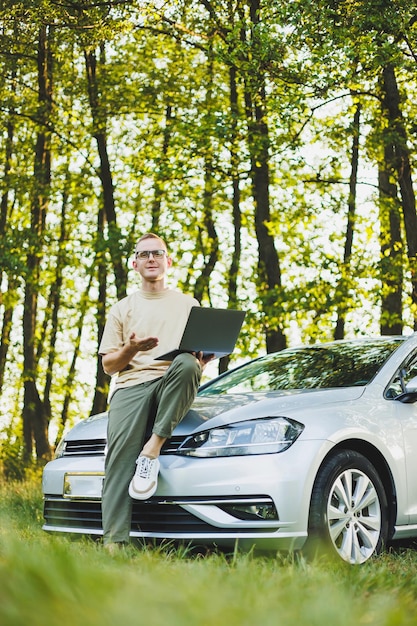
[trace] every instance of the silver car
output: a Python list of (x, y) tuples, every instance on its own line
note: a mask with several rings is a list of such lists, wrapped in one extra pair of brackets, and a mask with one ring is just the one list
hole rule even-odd
[[(381, 550), (389, 540), (417, 537), (417, 332), (410, 336), (367, 338), (291, 348), (253, 360), (214, 379), (201, 387), (192, 408), (165, 445), (161, 458), (161, 470), (157, 493), (147, 501), (133, 501), (131, 538), (182, 540), (193, 544), (277, 551), (306, 549), (327, 544), (341, 559), (353, 564), (363, 563)], [(106, 413), (81, 420), (65, 437), (58, 448), (55, 459), (46, 465), (43, 476), (45, 531), (82, 534), (101, 536), (101, 496), (106, 448)]]

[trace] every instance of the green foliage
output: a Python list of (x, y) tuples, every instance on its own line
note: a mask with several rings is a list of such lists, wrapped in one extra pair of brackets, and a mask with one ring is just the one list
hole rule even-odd
[(15, 481), (24, 479), (26, 475), (26, 471), (24, 455), (24, 448), (22, 438), (11, 435), (9, 428), (9, 432), (7, 438), (0, 443), (0, 463), (1, 473), (5, 479)]
[[(398, 129), (381, 109), (381, 71), (388, 63), (394, 67), (399, 89), (404, 134), (400, 143), (407, 148), (414, 168), (416, 149), (417, 38), (415, 6), (407, 0), (338, 1), (238, 2), (97, 2), (63, 3), (7, 0), (1, 7), (0, 65), (3, 79), (0, 89), (0, 313), (4, 319), (0, 363), (3, 396), (22, 400), (23, 324), (22, 309), (29, 286), (36, 292), (36, 306), (25, 306), (33, 314), (35, 361), (32, 372), (46, 420), (51, 420), (51, 434), (89, 413), (95, 387), (105, 390), (106, 382), (99, 379), (97, 347), (105, 312), (125, 285), (130, 292), (138, 282), (128, 263), (137, 235), (154, 227), (169, 241), (176, 262), (170, 285), (201, 293), (203, 304), (219, 306), (238, 305), (249, 311), (232, 364), (264, 351), (266, 333), (280, 329), (288, 343), (332, 337), (339, 315), (344, 314), (346, 335), (378, 332), (380, 321), (399, 318), (386, 304), (391, 280), (404, 269), (402, 304), (405, 331), (415, 326), (416, 313), (404, 218), (400, 218), (404, 251), (395, 269), (386, 257), (391, 235), (383, 222), (377, 169), (384, 166), (384, 148), (398, 141)], [(43, 134), (51, 141), (51, 172), (41, 238), (32, 231), (35, 157)], [(48, 120), (40, 106), (38, 41), (40, 28), (45, 30), (52, 61), (52, 104)], [(353, 113), (361, 105), (358, 182), (350, 189)], [(21, 441), (13, 435), (4, 449), (7, 471), (19, 473)], [(356, 200), (351, 258), (345, 258), (348, 202)], [(390, 177), (400, 209), (399, 173), (391, 167)], [(269, 244), (273, 267), (265, 271), (264, 240)], [(260, 198), (265, 212), (256, 229)], [(88, 81), (85, 53), (93, 63)], [(108, 162), (108, 180), (102, 180), (105, 158)], [(265, 227), (267, 237), (261, 242), (259, 233)], [(29, 258), (39, 261), (34, 273)], [(237, 280), (228, 280), (232, 265)]]
[[(38, 464), (36, 460), (32, 459), (29, 463), (25, 455), (25, 448), (23, 440), (22, 430), (20, 422), (15, 426), (13, 422), (1, 432), (0, 447), (0, 483), (4, 482), (13, 484), (20, 493), (22, 486), (25, 480), (34, 481), (41, 475), (43, 464)], [(17, 487), (18, 483), (21, 486)]]

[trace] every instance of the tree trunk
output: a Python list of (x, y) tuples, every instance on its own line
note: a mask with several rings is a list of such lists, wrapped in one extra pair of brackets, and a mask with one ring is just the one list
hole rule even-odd
[(384, 335), (401, 334), (403, 329), (402, 308), (403, 278), (403, 243), (401, 233), (401, 227), (400, 204), (397, 193), (397, 185), (391, 181), (391, 175), (394, 152), (391, 142), (387, 139), (387, 143), (384, 147), (384, 167), (380, 167), (378, 180), (380, 203), (380, 234), (381, 256), (380, 266), (381, 280), (381, 302), (380, 333)]
[[(14, 268), (5, 266), (6, 262), (10, 254), (8, 250), (9, 233), (7, 232), (9, 227), (8, 219), (9, 199), (9, 180), (11, 169), (11, 162), (13, 146), (14, 127), (10, 118), (6, 123), (7, 133), (5, 144), (3, 186), (4, 190), (1, 196), (0, 207), (0, 257), (2, 261), (0, 268), (0, 283), (1, 285), (3, 272), (7, 273), (8, 284), (6, 293), (1, 295), (0, 305), (3, 305), (3, 317), (1, 329), (0, 352), (0, 395), (2, 391), (8, 351), (10, 343), (10, 335), (12, 327), (12, 319), (15, 306), (18, 282), (15, 273)], [(15, 84), (15, 72), (13, 72), (12, 83)]]
[(349, 292), (349, 285), (351, 262), (354, 227), (356, 208), (356, 199), (357, 177), (359, 158), (359, 144), (360, 122), (361, 106), (357, 105), (354, 115), (353, 126), (353, 134), (351, 164), (351, 171), (349, 185), (349, 194), (346, 232), (342, 271), (342, 275), (337, 288), (338, 296), (338, 315), (334, 335), (334, 339), (344, 339), (345, 322), (346, 308), (347, 310), (346, 302)]
[[(214, 177), (213, 168), (213, 149), (211, 143), (211, 137), (206, 137), (204, 145), (204, 182), (203, 205), (203, 229), (199, 226), (199, 233), (200, 245), (204, 259), (203, 267), (199, 276), (196, 281), (194, 289), (194, 296), (197, 300), (202, 301), (205, 294), (210, 302), (210, 278), (218, 259), (219, 246), (217, 234), (213, 217), (213, 181)], [(210, 115), (213, 109), (212, 92), (213, 68), (211, 55), (210, 58), (208, 72), (209, 76), (206, 88), (206, 107), (207, 115)]]
[(99, 175), (102, 187), (102, 193), (104, 213), (108, 224), (109, 231), (107, 243), (114, 272), (117, 293), (119, 300), (126, 295), (127, 281), (127, 271), (124, 259), (121, 233), (117, 224), (114, 195), (114, 189), (110, 162), (107, 147), (106, 114), (101, 105), (99, 83), (97, 76), (97, 61), (95, 52), (84, 52), (90, 105), (93, 121), (93, 134), (96, 140), (100, 163)]
[[(252, 194), (254, 202), (255, 218), (255, 228), (258, 245), (258, 276), (257, 285), (265, 320), (265, 326), (266, 348), (268, 353), (281, 350), (286, 347), (287, 343), (280, 318), (280, 313), (282, 305), (282, 285), (279, 259), (270, 225), (271, 220), (269, 190), (269, 135), (267, 121), (265, 80), (260, 66), (256, 76), (245, 73), (245, 109), (248, 126), (248, 141), (251, 165)], [(260, 22), (260, 0), (250, 0), (251, 39), (253, 47), (257, 39), (257, 27)], [(243, 32), (242, 39), (247, 36)]]
[[(97, 243), (96, 262), (98, 281), (98, 291), (97, 314), (96, 314), (98, 334), (98, 344), (100, 344), (104, 329), (106, 319), (107, 267), (104, 256), (101, 252), (104, 235), (103, 231), (104, 227), (104, 213), (102, 209), (98, 212), (97, 231)], [(95, 390), (91, 412), (91, 414), (95, 414), (100, 413), (106, 410), (107, 406), (109, 383), (110, 378), (103, 370), (101, 358), (99, 357), (97, 361), (96, 379)]]
[[(84, 53), (90, 105), (93, 121), (93, 134), (96, 139), (100, 163), (99, 174), (102, 186), (103, 207), (99, 209), (97, 235), (97, 248), (96, 252), (99, 292), (97, 307), (97, 322), (98, 344), (100, 343), (104, 328), (106, 316), (107, 290), (107, 266), (104, 253), (105, 246), (104, 229), (104, 222), (107, 221), (109, 231), (107, 244), (114, 273), (118, 299), (125, 297), (127, 286), (127, 269), (124, 261), (121, 232), (117, 225), (112, 175), (107, 148), (106, 114), (101, 105), (99, 82), (97, 78), (97, 59), (94, 51)], [(100, 357), (97, 362), (95, 393), (92, 406), (92, 414), (104, 411), (107, 407), (107, 398), (110, 378), (104, 372)]]
[[(74, 348), (71, 362), (69, 367), (68, 374), (65, 386), (65, 394), (62, 407), (61, 417), (56, 440), (56, 445), (59, 443), (66, 426), (68, 418), (68, 412), (74, 388), (74, 383), (76, 375), (76, 365), (80, 350), (84, 321), (85, 315), (90, 302), (89, 295), (93, 279), (93, 270), (90, 275), (88, 284), (84, 293), (80, 301), (80, 306), (79, 315), (77, 323), (77, 335), (74, 344)], [(97, 395), (97, 406), (92, 405), (91, 414), (98, 413), (106, 409), (106, 402), (108, 389), (107, 380), (103, 378), (98, 381), (104, 384), (104, 391)], [(104, 373), (101, 367), (101, 371)]]
[(4, 308), (1, 331), (0, 348), (0, 395), (1, 395), (3, 388), (7, 357), (10, 344), (10, 338), (12, 327), (12, 323), (13, 313), (15, 309), (15, 305), (18, 300), (18, 280), (14, 277), (9, 277), (7, 289), (6, 293), (2, 295), (2, 303)]
[[(239, 161), (237, 144), (238, 140), (238, 129), (237, 125), (238, 115), (238, 100), (236, 68), (232, 66), (229, 70), (230, 102), (231, 122), (231, 175), (233, 192), (232, 199), (232, 212), (234, 239), (231, 262), (228, 275), (227, 289), (229, 301), (228, 304), (229, 308), (238, 308), (237, 293), (237, 280), (239, 271), (241, 254), (241, 227), (242, 219), (240, 207)], [(227, 371), (230, 361), (230, 355), (226, 355), (219, 360), (219, 374)]]
[(154, 197), (151, 209), (152, 219), (152, 232), (158, 233), (160, 228), (161, 205), (163, 196), (164, 185), (167, 179), (168, 157), (168, 150), (170, 141), (171, 133), (172, 106), (168, 104), (165, 110), (165, 125), (163, 135), (163, 142), (161, 154), (158, 160), (157, 171), (155, 172), (154, 187)]
[[(400, 97), (394, 68), (391, 64), (383, 68), (382, 76), (383, 98), (383, 109), (389, 121), (389, 131), (392, 136), (393, 152), (393, 161), (392, 165), (396, 172), (401, 195), (402, 207), (407, 245), (407, 253), (411, 278), (411, 298), (413, 310), (417, 312), (417, 222), (416, 203), (411, 173), (410, 156), (407, 144), (407, 135), (400, 106)], [(414, 312), (414, 330), (417, 330), (417, 316)]]
[(203, 253), (204, 261), (203, 267), (195, 283), (194, 290), (194, 297), (201, 302), (206, 294), (210, 302), (210, 278), (218, 259), (218, 250), (219, 252), (218, 238), (212, 213), (212, 194), (211, 190), (212, 186), (212, 175), (211, 170), (212, 164), (210, 158), (206, 158), (205, 165), (206, 170), (205, 175), (205, 187), (203, 205), (204, 212), (203, 219), (204, 230), (199, 227), (199, 234), (200, 246)]
[(48, 412), (39, 395), (36, 383), (37, 379), (37, 360), (35, 356), (35, 346), (40, 268), (46, 212), (50, 188), (51, 166), (51, 153), (49, 124), (52, 105), (52, 57), (49, 45), (47, 27), (42, 27), (39, 32), (37, 64), (38, 63), (39, 104), (38, 115), (39, 128), (35, 150), (33, 188), (31, 203), (31, 231), (28, 238), (28, 247), (23, 316), (23, 346), (24, 362), (23, 375), (24, 385), (23, 418), (23, 431), (26, 461), (30, 462), (33, 451), (33, 439), (35, 442), (37, 459), (48, 459), (50, 455), (50, 447), (48, 439)]

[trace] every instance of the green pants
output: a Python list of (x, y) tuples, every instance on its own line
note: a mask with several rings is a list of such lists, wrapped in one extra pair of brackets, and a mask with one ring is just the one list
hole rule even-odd
[(102, 502), (103, 542), (128, 542), (130, 533), (132, 501), (128, 493), (129, 483), (135, 471), (135, 462), (145, 442), (145, 437), (152, 432), (164, 438), (169, 438), (173, 430), (189, 410), (197, 392), (201, 376), (201, 368), (196, 358), (186, 353), (176, 357), (164, 375), (156, 380), (117, 390), (111, 398), (109, 412), (107, 451), (105, 470), (106, 474), (103, 487)]

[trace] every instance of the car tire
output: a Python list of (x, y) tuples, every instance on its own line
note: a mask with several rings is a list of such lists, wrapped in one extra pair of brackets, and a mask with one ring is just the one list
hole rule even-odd
[(375, 468), (369, 460), (361, 454), (352, 450), (340, 450), (324, 462), (317, 475), (312, 492), (309, 519), (308, 539), (306, 545), (306, 553), (310, 555), (329, 547), (330, 553), (351, 564), (360, 564), (382, 551), (388, 536), (388, 506), (386, 493), (382, 482)]

